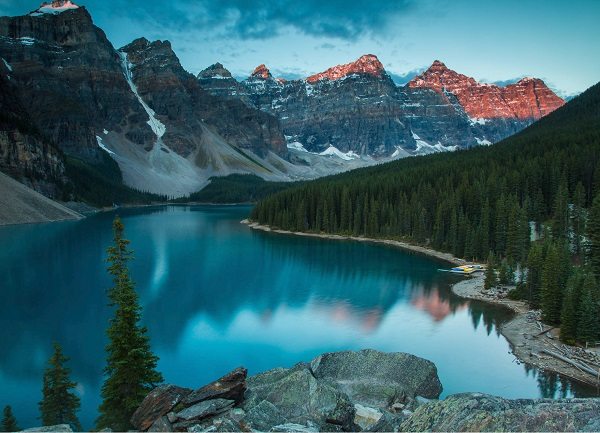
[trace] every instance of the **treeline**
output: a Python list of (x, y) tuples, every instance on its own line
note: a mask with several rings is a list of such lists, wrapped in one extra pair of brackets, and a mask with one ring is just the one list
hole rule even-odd
[[(485, 261), (491, 253), (502, 268), (512, 270), (521, 269), (519, 291), (535, 307), (542, 307), (545, 319), (551, 323), (560, 324), (565, 301), (573, 302), (577, 311), (588, 307), (598, 313), (598, 286), (594, 283), (592, 301), (580, 283), (592, 272), (585, 266), (573, 271), (572, 264), (582, 264), (586, 216), (593, 199), (600, 191), (600, 84), (597, 84), (563, 107), (520, 133), (491, 147), (407, 159), (317, 180), (273, 195), (258, 203), (250, 217), (259, 223), (290, 230), (407, 240), (471, 260)], [(552, 276), (541, 268), (555, 268), (562, 259), (564, 273)], [(588, 257), (590, 262), (600, 261), (600, 250)], [(596, 317), (595, 336), (586, 336), (586, 341), (593, 341), (600, 325)], [(583, 334), (573, 336), (582, 341)]]
[(269, 182), (255, 175), (249, 174), (233, 174), (222, 177), (212, 177), (209, 184), (201, 190), (179, 199), (171, 200), (176, 203), (225, 203), (229, 204), (236, 203), (252, 203), (262, 199), (269, 195), (299, 184), (288, 182)]
[(123, 184), (121, 172), (116, 162), (107, 155), (102, 155), (102, 161), (95, 165), (74, 157), (66, 156), (65, 160), (66, 174), (70, 182), (65, 188), (65, 195), (92, 205), (101, 207), (124, 204), (149, 204), (158, 202), (165, 203), (169, 198), (165, 196), (139, 191)]

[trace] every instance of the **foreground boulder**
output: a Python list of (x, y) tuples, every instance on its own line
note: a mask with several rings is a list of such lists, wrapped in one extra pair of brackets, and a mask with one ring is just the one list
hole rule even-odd
[(530, 399), (509, 400), (498, 397), (476, 393), (452, 395), (442, 401), (428, 403), (418, 408), (400, 427), (400, 431), (555, 431), (600, 431), (600, 399), (570, 399), (560, 400), (540, 399), (536, 400)]
[(393, 399), (412, 399), (417, 396), (428, 398), (438, 398), (442, 391), (442, 386), (437, 374), (437, 367), (431, 362), (407, 353), (385, 353), (373, 350), (364, 350), (356, 352), (349, 351), (330, 353), (319, 356), (312, 361), (310, 366), (315, 378), (319, 380), (326, 380), (336, 384), (338, 388), (348, 395), (355, 401), (387, 409)]
[(189, 406), (206, 400), (219, 398), (233, 400), (238, 403), (243, 400), (246, 389), (246, 385), (247, 369), (241, 367), (234, 370), (216, 381), (204, 386), (188, 395), (183, 401), (184, 406)]
[(192, 392), (192, 389), (183, 388), (172, 385), (164, 385), (156, 388), (146, 396), (142, 403), (134, 413), (131, 419), (131, 424), (137, 429), (142, 430), (146, 430), (152, 426), (155, 422), (173, 409), (181, 400)]

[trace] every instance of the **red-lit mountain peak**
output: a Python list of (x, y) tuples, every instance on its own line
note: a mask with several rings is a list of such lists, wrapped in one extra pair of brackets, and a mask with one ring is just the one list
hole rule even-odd
[(380, 77), (386, 72), (382, 64), (376, 56), (372, 54), (368, 54), (362, 56), (355, 61), (347, 64), (334, 66), (325, 71), (311, 76), (306, 79), (307, 82), (312, 83), (325, 79), (333, 81), (333, 80), (337, 80), (353, 74), (366, 74), (378, 77)]
[(523, 78), (516, 83), (503, 87), (492, 84), (480, 83), (473, 78), (456, 72), (446, 67), (444, 63), (436, 60), (427, 70), (409, 82), (408, 86), (412, 88), (430, 88), (439, 93), (446, 91), (454, 94), (470, 118), (500, 118), (539, 119), (563, 105), (564, 101), (548, 88), (542, 80), (535, 78)]
[(251, 75), (251, 78), (255, 78), (268, 79), (272, 78), (272, 75), (267, 67), (263, 64), (261, 64), (255, 68)]

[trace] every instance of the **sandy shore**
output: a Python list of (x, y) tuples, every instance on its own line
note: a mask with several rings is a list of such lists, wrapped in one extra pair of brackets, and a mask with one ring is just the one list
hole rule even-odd
[[(504, 306), (512, 310), (515, 314), (511, 320), (501, 326), (500, 331), (510, 344), (514, 355), (519, 361), (543, 370), (557, 373), (583, 383), (594, 386), (600, 386), (600, 379), (580, 370), (573, 366), (547, 354), (543, 351), (559, 353), (563, 350), (593, 357), (598, 356), (597, 352), (584, 353), (583, 349), (561, 344), (558, 337), (558, 330), (543, 324), (539, 321), (539, 312), (531, 311), (525, 302), (506, 299), (506, 292), (492, 291), (487, 293), (484, 289), (484, 275), (470, 276), (452, 286), (452, 291), (457, 295), (464, 298), (482, 301)], [(466, 261), (449, 254), (399, 241), (335, 235), (295, 232), (276, 229), (246, 220), (241, 221), (253, 229), (268, 232), (318, 238), (369, 242), (390, 245), (430, 256), (454, 264), (466, 264)]]
[(399, 241), (361, 237), (334, 235), (287, 231), (287, 230), (274, 229), (268, 226), (258, 224), (246, 219), (240, 222), (247, 225), (252, 229), (281, 234), (285, 234), (326, 239), (345, 240), (374, 243), (389, 245), (426, 255), (448, 262), (455, 265), (463, 265), (469, 262), (462, 259), (456, 258), (452, 254), (440, 252), (432, 249)]

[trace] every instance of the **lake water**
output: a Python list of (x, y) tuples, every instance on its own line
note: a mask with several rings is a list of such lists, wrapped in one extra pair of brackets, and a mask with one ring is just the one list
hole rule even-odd
[[(508, 397), (552, 397), (594, 394), (593, 390), (572, 384), (554, 375), (541, 374), (517, 363), (506, 340), (498, 332), (498, 325), (511, 316), (505, 309), (460, 299), (450, 292), (449, 285), (460, 278), (436, 270), (448, 264), (391, 247), (359, 242), (326, 240), (256, 232), (238, 222), (249, 214), (249, 206), (179, 207), (119, 210), (136, 257), (130, 268), (141, 299), (153, 349), (160, 358), (159, 367), (167, 382), (196, 388), (243, 364), (252, 374), (280, 366), (288, 367), (327, 351), (370, 348), (386, 351), (405, 351), (431, 360), (437, 364), (445, 395), (459, 392), (478, 391)], [(85, 428), (92, 428), (97, 409), (104, 362), (105, 330), (110, 314), (105, 291), (111, 284), (105, 269), (105, 250), (112, 238), (111, 225), (114, 213), (108, 212), (79, 221), (0, 228), (0, 342), (0, 406), (11, 404), (22, 428), (39, 425), (37, 402), (41, 399), (42, 374), (54, 340), (60, 343), (71, 360), (72, 375), (82, 400), (80, 418)]]

